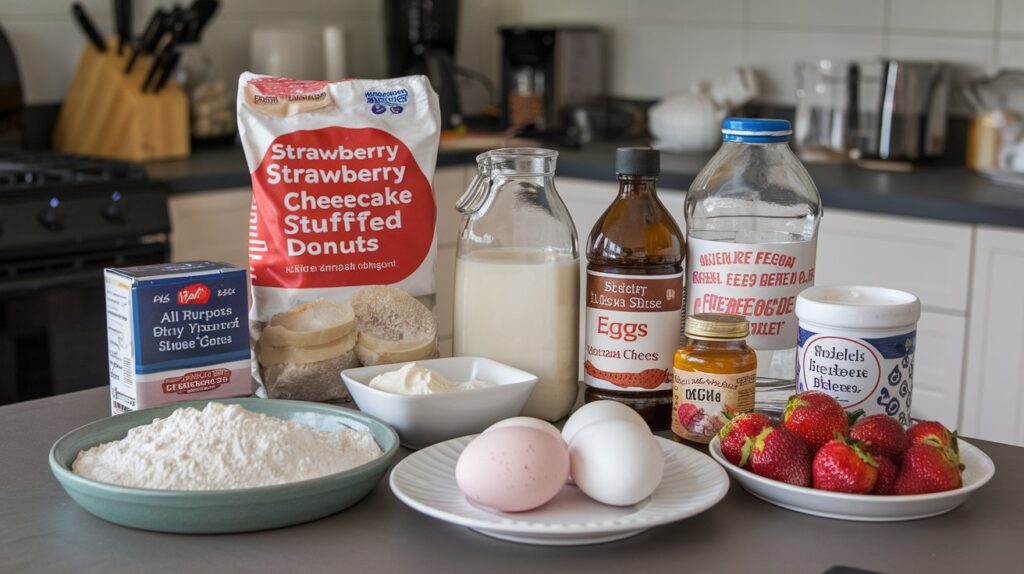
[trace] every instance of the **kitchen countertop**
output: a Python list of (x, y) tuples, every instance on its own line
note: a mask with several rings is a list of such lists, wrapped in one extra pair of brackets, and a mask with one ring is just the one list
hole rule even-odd
[[(873, 171), (850, 165), (806, 164), (820, 192), (826, 208), (837, 208), (948, 221), (1024, 228), (1024, 189), (997, 184), (961, 166), (920, 166), (910, 173)], [(165, 183), (171, 193), (183, 193), (248, 186), (250, 182), (241, 147), (198, 149), (188, 159), (145, 164), (150, 176)], [(578, 150), (561, 149), (557, 172), (559, 176), (614, 182), (614, 148), (623, 143), (602, 142), (588, 145)], [(665, 190), (685, 190), (710, 156), (665, 153), (662, 160), (662, 175), (658, 185)], [(460, 151), (442, 152), (438, 156), (438, 167), (472, 163), (476, 152)]]
[(622, 541), (585, 547), (542, 547), (503, 542), (427, 517), (404, 506), (391, 493), (385, 480), (362, 502), (338, 514), (311, 523), (271, 531), (234, 535), (168, 535), (124, 528), (94, 518), (70, 499), (52, 476), (47, 465), (47, 450), (60, 435), (109, 413), (106, 387), (0, 407), (0, 572), (72, 572), (169, 571), (207, 572), (248, 571), (303, 572), (485, 572), (489, 574), (535, 572), (592, 573), (601, 571), (666, 572), (823, 572), (836, 564), (883, 572), (1019, 572), (1020, 543), (1024, 538), (1024, 497), (1019, 496), (1017, 478), (1024, 475), (1024, 449), (980, 440), (970, 440), (992, 457), (997, 469), (993, 480), (952, 513), (919, 521), (896, 523), (857, 523), (813, 517), (778, 508), (749, 495), (734, 483), (723, 502), (703, 514)]

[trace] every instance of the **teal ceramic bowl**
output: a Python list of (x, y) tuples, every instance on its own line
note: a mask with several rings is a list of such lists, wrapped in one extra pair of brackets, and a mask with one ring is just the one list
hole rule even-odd
[(399, 445), (398, 436), (393, 429), (372, 416), (332, 405), (299, 401), (239, 398), (214, 401), (227, 404), (237, 404), (251, 411), (312, 426), (320, 430), (336, 430), (344, 426), (370, 432), (384, 452), (383, 456), (350, 470), (300, 482), (262, 487), (214, 491), (177, 491), (130, 488), (90, 480), (72, 473), (71, 466), (80, 451), (104, 443), (124, 438), (130, 429), (167, 416), (176, 409), (191, 406), (201, 409), (208, 401), (185, 402), (113, 416), (83, 426), (58, 439), (49, 452), (49, 464), (54, 475), (69, 495), (85, 509), (99, 518), (125, 526), (156, 531), (180, 533), (223, 533), (262, 530), (307, 522), (333, 514), (356, 503), (370, 492), (387, 471)]

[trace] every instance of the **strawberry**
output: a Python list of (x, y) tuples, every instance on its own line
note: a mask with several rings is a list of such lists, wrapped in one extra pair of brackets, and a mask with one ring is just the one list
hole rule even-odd
[(911, 427), (907, 432), (908, 438), (912, 444), (929, 442), (943, 446), (951, 449), (954, 453), (958, 454), (957, 436), (955, 431), (951, 432), (939, 422), (935, 421), (921, 421)]
[(961, 468), (958, 455), (951, 448), (927, 443), (918, 443), (912, 445), (904, 454), (902, 464), (894, 488), (894, 494), (901, 495), (930, 493), (951, 490), (962, 486)]
[(865, 443), (870, 454), (875, 457), (884, 456), (894, 461), (900, 461), (903, 452), (910, 446), (910, 441), (906, 433), (898, 421), (884, 414), (874, 414), (859, 420), (850, 428), (850, 437)]
[(874, 488), (870, 494), (883, 495), (890, 495), (894, 493), (895, 484), (899, 471), (897, 466), (890, 458), (884, 456), (873, 456), (878, 464), (877, 471), (877, 477)]
[(800, 437), (780, 427), (766, 426), (754, 437), (748, 437), (744, 445), (739, 466), (744, 467), (748, 466), (751, 471), (764, 477), (799, 486), (808, 486), (810, 482), (810, 455), (806, 445)]
[(863, 443), (837, 435), (837, 437), (823, 445), (814, 456), (812, 468), (813, 485), (816, 489), (855, 494), (869, 494), (876, 484), (878, 463), (867, 451)]
[(724, 457), (731, 463), (738, 465), (742, 456), (742, 449), (748, 437), (755, 437), (766, 427), (771, 427), (771, 419), (763, 413), (747, 412), (736, 415), (729, 419), (719, 432), (720, 442), (720, 447)]
[(840, 404), (831, 396), (819, 391), (805, 391), (791, 397), (787, 403), (783, 416), (783, 424), (786, 429), (800, 436), (806, 442), (812, 453), (826, 443), (833, 439), (835, 432), (846, 437), (849, 429), (846, 412)]

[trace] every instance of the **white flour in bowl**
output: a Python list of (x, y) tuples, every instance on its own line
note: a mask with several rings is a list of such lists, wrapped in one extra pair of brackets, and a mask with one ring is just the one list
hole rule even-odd
[(201, 411), (191, 407), (176, 410), (169, 416), (132, 429), (124, 439), (102, 444), (79, 453), (72, 467), (74, 473), (96, 481), (138, 488), (174, 490), (220, 490), (256, 487), (306, 480), (350, 469), (382, 456), (383, 452), (370, 433), (351, 429), (327, 432), (249, 411), (239, 406), (210, 403)]

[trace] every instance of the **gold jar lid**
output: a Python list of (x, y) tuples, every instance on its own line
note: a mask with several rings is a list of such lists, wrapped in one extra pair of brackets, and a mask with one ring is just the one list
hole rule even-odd
[(687, 316), (685, 322), (685, 335), (690, 338), (716, 340), (734, 340), (743, 339), (749, 334), (749, 323), (744, 316), (733, 314), (709, 313), (703, 313)]

